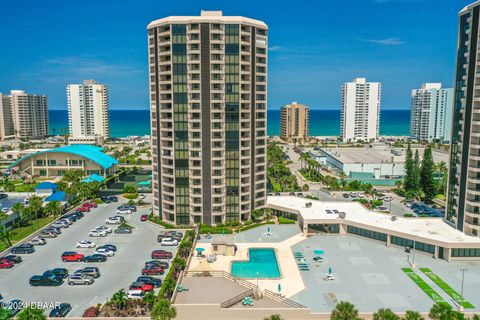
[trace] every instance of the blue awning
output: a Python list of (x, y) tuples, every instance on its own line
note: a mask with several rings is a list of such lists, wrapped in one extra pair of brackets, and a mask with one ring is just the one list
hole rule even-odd
[(105, 178), (97, 174), (93, 174), (89, 176), (88, 176), (81, 181), (84, 182), (89, 183), (92, 182), (102, 182), (106, 179)]
[(57, 190), (58, 186), (54, 183), (48, 182), (42, 182), (36, 186), (35, 189), (36, 190), (53, 190), (53, 191)]
[(66, 201), (66, 196), (64, 192), (62, 191), (58, 191), (43, 200), (46, 202), (55, 201)]

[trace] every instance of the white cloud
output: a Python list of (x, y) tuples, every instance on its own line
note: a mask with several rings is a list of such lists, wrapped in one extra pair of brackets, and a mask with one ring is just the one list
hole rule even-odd
[(371, 39), (361, 40), (367, 42), (377, 44), (389, 46), (392, 45), (401, 45), (406, 43), (406, 42), (401, 40), (401, 39), (394, 37), (390, 38), (380, 39)]
[(283, 47), (279, 46), (272, 46), (267, 49), (271, 52), (273, 52), (282, 51), (283, 49)]

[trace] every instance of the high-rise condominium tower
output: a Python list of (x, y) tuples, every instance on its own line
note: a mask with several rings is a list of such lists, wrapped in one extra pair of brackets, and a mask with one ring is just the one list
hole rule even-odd
[(48, 136), (49, 132), (48, 112), (47, 101), (47, 96), (41, 95), (33, 95), (20, 90), (12, 90), (10, 94), (15, 132), (15, 136), (19, 138), (42, 138)]
[(420, 141), (426, 141), (431, 142), (434, 140), (438, 140), (442, 142), (449, 142), (451, 134), (452, 111), (453, 105), (453, 88), (442, 88), (440, 83), (424, 83), (420, 89), (412, 90), (411, 111), (411, 123), (410, 128), (412, 137)]
[(377, 139), (379, 135), (381, 95), (381, 83), (377, 82), (366, 82), (366, 78), (357, 78), (350, 82), (344, 83), (342, 87), (342, 110), (340, 124), (340, 134), (344, 142), (360, 140), (368, 141), (372, 139)]
[(109, 124), (108, 101), (108, 89), (106, 85), (97, 83), (95, 80), (86, 80), (81, 84), (69, 84), (67, 87), (67, 97), (69, 124), (69, 133), (75, 139), (98, 136), (104, 138), (109, 138)]
[(299, 104), (296, 102), (291, 102), (293, 103), (282, 107), (280, 113), (280, 137), (285, 140), (290, 141), (304, 141), (308, 139), (309, 135), (309, 109), (306, 105)]
[(464, 8), (459, 14), (459, 19), (456, 74), (451, 143), (450, 167), (447, 200), (446, 218), (456, 224), (457, 229), (461, 230), (467, 234), (480, 235), (480, 106), (480, 92), (477, 88), (480, 71), (478, 59), (480, 52), (479, 32), (480, 14), (480, 1)]
[(224, 16), (218, 11), (202, 11), (201, 16), (173, 16), (151, 22), (148, 26), (153, 172), (153, 183), (154, 213), (175, 224), (212, 224), (245, 220), (249, 218), (251, 211), (264, 206), (266, 199), (266, 121), (267, 99), (267, 26), (263, 22), (243, 17)]
[(0, 141), (3, 141), (7, 139), (15, 137), (15, 132), (13, 116), (11, 101), (11, 99), (8, 95), (0, 94)]

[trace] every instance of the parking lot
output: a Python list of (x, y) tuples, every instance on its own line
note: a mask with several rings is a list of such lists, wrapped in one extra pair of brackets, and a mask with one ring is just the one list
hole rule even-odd
[[(144, 208), (138, 207), (137, 211), (130, 215), (124, 215), (126, 222), (135, 228), (131, 234), (118, 234), (112, 233), (105, 237), (95, 238), (88, 238), (89, 231), (97, 226), (103, 225), (108, 217), (115, 215), (116, 208), (126, 201), (120, 200), (116, 203), (102, 204), (74, 223), (68, 228), (62, 230), (62, 234), (55, 238), (47, 240), (47, 245), (35, 247), (36, 253), (22, 255), (23, 262), (14, 266), (12, 269), (0, 270), (0, 292), (5, 302), (14, 299), (19, 299), (25, 302), (50, 302), (71, 303), (72, 309), (68, 316), (81, 316), (88, 307), (105, 302), (110, 299), (113, 293), (123, 288), (127, 291), (129, 286), (140, 274), (145, 262), (150, 259), (151, 250), (162, 249), (176, 253), (176, 247), (160, 247), (157, 241), (157, 236), (163, 228), (152, 223), (140, 221), (140, 215), (149, 213), (149, 206)], [(70, 274), (86, 266), (94, 266), (100, 269), (101, 276), (91, 285), (69, 286), (66, 282), (58, 287), (33, 287), (29, 285), (30, 276), (43, 274), (46, 270), (57, 268), (67, 268)], [(95, 249), (75, 249), (76, 242), (82, 240), (93, 240), (97, 245), (112, 244), (118, 246), (115, 256), (108, 258), (106, 262), (98, 263), (70, 262), (63, 263), (60, 257), (64, 251), (75, 251), (87, 255), (92, 254)], [(114, 231), (117, 226), (110, 226)]]

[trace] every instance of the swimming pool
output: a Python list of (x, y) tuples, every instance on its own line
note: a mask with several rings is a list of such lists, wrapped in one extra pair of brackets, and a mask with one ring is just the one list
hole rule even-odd
[(242, 278), (280, 278), (281, 275), (276, 256), (274, 248), (249, 248), (249, 261), (233, 261), (231, 264), (231, 273), (235, 276)]

